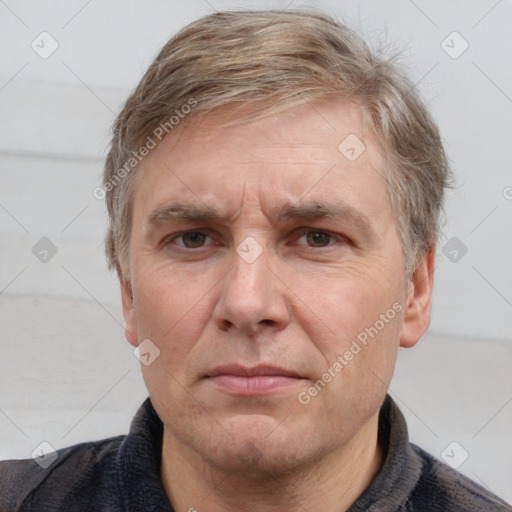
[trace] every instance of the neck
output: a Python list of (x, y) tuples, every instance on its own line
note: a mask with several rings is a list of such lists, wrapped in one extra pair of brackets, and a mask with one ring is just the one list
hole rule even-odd
[(253, 512), (273, 512), (285, 509), (290, 512), (330, 512), (347, 511), (369, 485), (381, 467), (383, 460), (382, 450), (377, 441), (378, 412), (349, 443), (334, 450), (319, 460), (299, 467), (281, 475), (264, 471), (247, 475), (214, 468), (193, 450), (179, 441), (164, 428), (161, 475), (165, 490), (175, 512), (228, 512), (246, 510)]

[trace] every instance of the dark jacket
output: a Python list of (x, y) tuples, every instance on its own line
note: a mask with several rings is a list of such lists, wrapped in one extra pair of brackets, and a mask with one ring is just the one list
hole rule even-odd
[[(56, 460), (45, 470), (32, 459), (0, 462), (0, 512), (104, 512), (173, 512), (160, 480), (161, 445), (163, 426), (148, 397), (137, 413), (127, 436), (120, 436), (99, 441), (84, 443), (58, 450)], [(411, 512), (459, 512), (512, 511), (510, 506), (480, 486), (409, 442), (405, 419), (392, 399), (388, 395), (380, 411), (379, 424), (379, 439), (385, 454), (383, 466), (370, 485), (353, 505), (348, 512), (388, 512), (392, 511)]]

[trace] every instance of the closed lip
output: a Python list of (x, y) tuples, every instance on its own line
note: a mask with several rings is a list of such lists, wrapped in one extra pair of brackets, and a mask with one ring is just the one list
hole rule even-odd
[(227, 375), (246, 377), (267, 376), (274, 376), (294, 378), (303, 378), (297, 372), (276, 366), (272, 365), (259, 365), (252, 367), (250, 367), (238, 364), (231, 364), (227, 365), (218, 366), (207, 372), (205, 377), (209, 378)]

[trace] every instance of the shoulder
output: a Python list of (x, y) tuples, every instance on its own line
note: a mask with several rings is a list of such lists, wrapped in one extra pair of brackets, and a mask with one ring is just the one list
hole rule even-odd
[(68, 510), (87, 510), (89, 505), (94, 504), (95, 497), (104, 492), (106, 487), (112, 489), (112, 483), (116, 482), (115, 463), (116, 455), (121, 444), (126, 436), (118, 436), (99, 441), (83, 443), (57, 450), (55, 459), (46, 469), (32, 459), (0, 461), (0, 508), (1, 512)]
[[(512, 512), (512, 507), (483, 487), (439, 460), (415, 445), (411, 444), (412, 448), (422, 460), (423, 468), (419, 479), (410, 498), (409, 503), (413, 506), (413, 510), (443, 511), (458, 512), (504, 511)], [(416, 508), (416, 504), (422, 504)]]

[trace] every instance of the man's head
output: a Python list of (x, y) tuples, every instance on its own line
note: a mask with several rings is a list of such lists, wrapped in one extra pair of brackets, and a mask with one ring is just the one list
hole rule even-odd
[(203, 461), (226, 471), (248, 470), (251, 466), (282, 473), (326, 457), (375, 434), (376, 415), (391, 379), (399, 345), (413, 346), (429, 325), (435, 239), (448, 169), (437, 129), (410, 84), (390, 63), (378, 61), (355, 35), (332, 20), (316, 14), (267, 12), (215, 14), (191, 24), (166, 44), (129, 100), (117, 121), (104, 179), (110, 218), (107, 252), (120, 277), (127, 338), (135, 346), (147, 338), (161, 355), (142, 370), (153, 403), (164, 423), (167, 443), (180, 443)]

